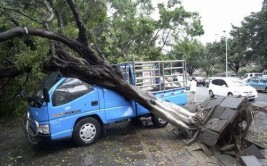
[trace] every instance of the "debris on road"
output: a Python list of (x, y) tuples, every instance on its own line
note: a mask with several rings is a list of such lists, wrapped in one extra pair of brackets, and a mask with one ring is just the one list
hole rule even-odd
[[(219, 97), (217, 98), (207, 99), (198, 106), (195, 105), (190, 107), (192, 112), (203, 112), (204, 119), (201, 126), (197, 130), (188, 132), (190, 138), (187, 144), (192, 144), (194, 141), (199, 142), (204, 153), (215, 161), (220, 165), (224, 163), (223, 165), (227, 165), (223, 159), (215, 157), (216, 155), (211, 151), (215, 149), (221, 153), (229, 155), (239, 160), (242, 165), (248, 165), (252, 162), (256, 166), (258, 162), (263, 165), (266, 161), (266, 157), (263, 153), (267, 151), (261, 151), (261, 149), (265, 149), (267, 144), (267, 124), (266, 119), (267, 115), (264, 111), (266, 106), (260, 106), (253, 105), (245, 98), (223, 97)], [(255, 123), (257, 123), (257, 127), (255, 127)], [(256, 116), (260, 115), (260, 117)]]

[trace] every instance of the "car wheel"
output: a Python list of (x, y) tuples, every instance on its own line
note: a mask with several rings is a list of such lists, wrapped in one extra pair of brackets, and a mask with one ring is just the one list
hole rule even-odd
[(162, 128), (166, 126), (167, 126), (168, 122), (157, 116), (152, 114), (151, 117), (153, 124), (156, 128)]
[(98, 138), (100, 135), (101, 131), (101, 127), (99, 123), (95, 118), (89, 117), (90, 118), (85, 118), (78, 121), (74, 128), (73, 138), (75, 143), (79, 146), (84, 146), (89, 145), (95, 143)]
[(233, 95), (230, 91), (227, 96), (233, 96)]
[(211, 98), (215, 97), (214, 96), (214, 95), (211, 89), (209, 92), (210, 99)]

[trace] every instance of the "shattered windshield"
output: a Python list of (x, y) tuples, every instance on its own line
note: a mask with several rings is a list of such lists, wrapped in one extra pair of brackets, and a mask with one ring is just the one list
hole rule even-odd
[(54, 72), (44, 78), (41, 82), (39, 86), (35, 92), (32, 97), (32, 101), (30, 103), (31, 106), (36, 106), (36, 102), (39, 101), (41, 101), (43, 98), (43, 89), (46, 88), (48, 89), (46, 90), (50, 90), (53, 85), (58, 81), (61, 75), (60, 72)]

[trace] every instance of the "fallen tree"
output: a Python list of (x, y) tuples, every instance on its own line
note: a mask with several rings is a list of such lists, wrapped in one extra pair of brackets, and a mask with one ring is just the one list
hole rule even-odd
[[(49, 30), (47, 23), (51, 21), (55, 15), (53, 9), (47, 2), (46, 5), (52, 15), (44, 22), (44, 29), (18, 26), (12, 29), (0, 33), (0, 42), (4, 42), (13, 38), (29, 36), (39, 37), (47, 39), (51, 41), (50, 49), (51, 57), (48, 64), (47, 62), (43, 67), (45, 72), (58, 70), (65, 76), (78, 78), (90, 84), (94, 84), (108, 88), (113, 90), (130, 99), (134, 100), (149, 110), (153, 114), (164, 119), (179, 128), (189, 130), (195, 129), (201, 122), (204, 116), (202, 112), (192, 113), (181, 107), (171, 103), (160, 100), (151, 94), (125, 82), (121, 74), (117, 69), (110, 66), (103, 56), (90, 47), (91, 43), (88, 40), (86, 28), (84, 23), (73, 1), (71, 0), (66, 0), (71, 10), (76, 23), (76, 25), (79, 31), (77, 40), (63, 35), (61, 32), (53, 32)], [(70, 49), (77, 54), (74, 55), (70, 54), (66, 49)]]

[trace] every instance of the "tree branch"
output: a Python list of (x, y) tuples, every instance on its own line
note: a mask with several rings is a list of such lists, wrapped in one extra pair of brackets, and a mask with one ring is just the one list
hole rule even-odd
[(1, 8), (5, 10), (15, 11), (16, 12), (30, 19), (31, 20), (40, 24), (41, 24), (43, 23), (35, 19), (21, 11), (17, 9), (9, 8), (1, 6), (0, 7)]
[(88, 46), (88, 42), (87, 37), (86, 28), (84, 23), (73, 1), (71, 0), (67, 0), (67, 2), (69, 6), (70, 7), (73, 14), (74, 18), (76, 22), (76, 24), (79, 29), (79, 34), (78, 41), (79, 41)]
[(38, 29), (22, 27), (16, 27), (16, 28), (0, 33), (0, 42), (2, 42), (15, 37), (20, 37), (24, 35), (30, 35), (37, 36), (53, 40), (60, 42), (64, 44), (75, 51), (82, 57), (91, 64), (100, 63), (102, 62), (102, 60), (95, 56), (93, 50), (87, 47), (85, 49), (85, 46), (75, 40), (68, 38), (60, 34), (48, 31)]
[(32, 70), (29, 68), (19, 69), (15, 66), (10, 66), (5, 68), (0, 69), (0, 79), (7, 78), (13, 78), (26, 72), (28, 72)]
[(51, 4), (48, 3), (47, 0), (44, 0), (44, 3), (46, 7), (50, 14), (50, 15), (46, 20), (45, 22), (47, 23), (51, 22), (55, 15), (52, 6), (51, 8)]
[(57, 19), (58, 29), (58, 33), (62, 33), (63, 20), (62, 17), (61, 13), (59, 11), (55, 10), (55, 12)]
[(163, 39), (163, 44), (160, 48), (161, 51), (163, 48), (166, 44), (171, 31), (171, 29), (169, 29), (169, 30), (164, 40)]

